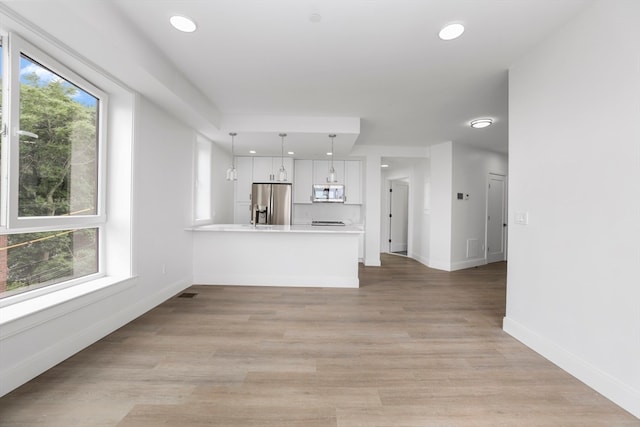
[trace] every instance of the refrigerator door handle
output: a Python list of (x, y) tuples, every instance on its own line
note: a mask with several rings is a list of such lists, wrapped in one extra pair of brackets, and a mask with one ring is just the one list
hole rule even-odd
[(273, 224), (273, 210), (274, 202), (273, 200), (274, 196), (273, 191), (273, 187), (270, 187), (269, 203), (268, 210), (268, 219), (267, 223), (269, 224)]

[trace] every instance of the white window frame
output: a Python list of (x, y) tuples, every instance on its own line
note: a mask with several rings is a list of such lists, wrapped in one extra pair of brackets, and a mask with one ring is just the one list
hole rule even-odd
[[(108, 96), (105, 92), (43, 51), (28, 42), (15, 33), (8, 31), (1, 31), (3, 61), (2, 122), (0, 130), (2, 139), (2, 149), (0, 167), (0, 234), (13, 234), (78, 229), (96, 228), (98, 235), (98, 265), (97, 272), (13, 295), (0, 299), (0, 307), (4, 307), (95, 280), (105, 276), (105, 243), (106, 213), (107, 129)], [(24, 55), (89, 93), (98, 99), (97, 159), (96, 214), (47, 217), (18, 217), (19, 146), (20, 56)]]
[(204, 225), (212, 223), (213, 219), (212, 202), (212, 176), (213, 142), (200, 135), (196, 135), (194, 147), (194, 160), (193, 209), (193, 218), (192, 220), (194, 225)]
[[(3, 132), (0, 199), (0, 232), (14, 233), (18, 232), (25, 233), (39, 231), (51, 231), (75, 228), (89, 228), (103, 226), (106, 220), (105, 200), (106, 164), (106, 129), (108, 105), (107, 94), (50, 56), (13, 33), (3, 33), (3, 82), (7, 82), (3, 91), (3, 121), (2, 126)], [(98, 120), (97, 175), (96, 214), (47, 217), (18, 217), (19, 144), (20, 58), (23, 54), (78, 86), (83, 90), (98, 98)]]

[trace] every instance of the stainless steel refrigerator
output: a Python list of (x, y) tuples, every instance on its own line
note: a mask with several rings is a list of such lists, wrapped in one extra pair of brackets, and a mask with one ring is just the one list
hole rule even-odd
[(253, 183), (251, 195), (251, 223), (255, 225), (269, 224), (276, 225), (291, 225), (292, 189), (291, 183)]

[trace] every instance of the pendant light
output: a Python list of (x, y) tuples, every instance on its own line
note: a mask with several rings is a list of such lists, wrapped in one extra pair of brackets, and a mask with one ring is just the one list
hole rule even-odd
[(284, 150), (284, 138), (288, 135), (285, 133), (280, 133), (279, 135), (281, 138), (281, 166), (278, 172), (278, 181), (287, 181), (287, 172), (284, 166), (283, 156)]
[(331, 139), (331, 165), (329, 171), (329, 175), (326, 182), (333, 183), (337, 182), (337, 179), (334, 167), (334, 138), (337, 136), (334, 134), (328, 134)]
[(237, 172), (235, 166), (234, 140), (234, 139), (237, 134), (238, 133), (232, 132), (228, 133), (232, 137), (231, 148), (232, 162), (231, 166), (228, 170), (227, 168), (226, 176), (226, 180), (231, 181), (236, 181), (237, 179)]

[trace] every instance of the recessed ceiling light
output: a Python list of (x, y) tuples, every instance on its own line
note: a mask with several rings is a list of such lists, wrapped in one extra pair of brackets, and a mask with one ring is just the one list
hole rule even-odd
[(196, 25), (194, 21), (187, 17), (178, 15), (170, 17), (170, 22), (173, 27), (180, 31), (185, 32), (194, 32), (196, 29)]
[(458, 23), (452, 23), (454, 24), (449, 24), (440, 30), (439, 37), (443, 40), (452, 40), (457, 38), (461, 36), (465, 29), (463, 25)]
[(252, 154), (256, 154), (256, 151), (254, 150), (250, 150), (249, 153)]
[(334, 154), (331, 152), (327, 152), (326, 154), (327, 156), (331, 156)]
[(479, 129), (488, 127), (488, 126), (492, 125), (493, 121), (493, 120), (489, 118), (486, 118), (482, 119), (478, 119), (472, 120), (469, 125), (473, 128)]
[(382, 163), (381, 168), (387, 168), (390, 166), (387, 164), (383, 164)]
[(293, 155), (296, 154), (292, 151), (288, 151), (288, 155)]

